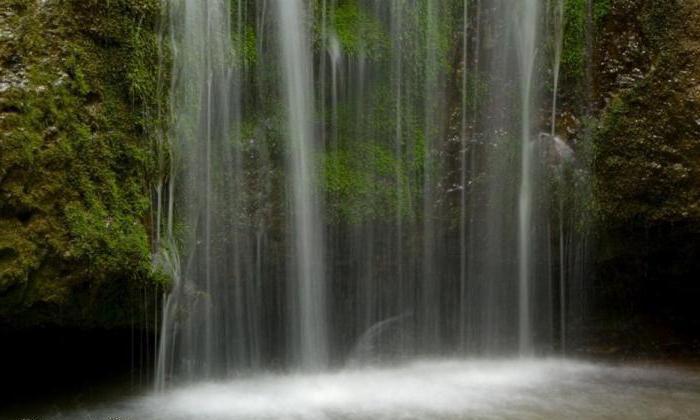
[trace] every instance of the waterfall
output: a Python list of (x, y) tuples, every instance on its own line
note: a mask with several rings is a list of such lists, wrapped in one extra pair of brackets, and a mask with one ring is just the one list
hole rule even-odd
[(423, 171), (423, 192), (422, 234), (423, 248), (421, 258), (422, 269), (420, 287), (421, 302), (420, 335), (424, 346), (433, 352), (441, 348), (441, 334), (439, 288), (437, 279), (441, 278), (436, 257), (442, 245), (438, 241), (438, 228), (435, 224), (436, 214), (436, 191), (440, 167), (440, 163), (435, 154), (441, 147), (440, 143), (444, 136), (443, 126), (444, 110), (441, 106), (444, 102), (442, 76), (439, 66), (443, 57), (439, 44), (440, 30), (440, 3), (429, 1), (425, 5), (426, 24), (425, 55), (424, 105), (425, 109)]
[[(554, 7), (553, 32), (554, 48), (552, 102), (551, 121), (551, 136), (554, 140), (556, 134), (557, 103), (560, 72), (564, 30), (564, 0), (556, 0)], [(562, 192), (559, 195), (559, 233), (559, 302), (560, 324), (560, 346), (563, 353), (566, 349), (566, 273), (565, 248), (566, 250), (564, 223), (563, 217), (564, 213), (564, 198)], [(561, 191), (565, 188), (565, 184), (560, 187)], [(563, 177), (560, 177), (562, 182), (564, 182)]]
[(460, 148), (460, 204), (459, 227), (459, 265), (459, 304), (460, 308), (459, 317), (460, 348), (465, 349), (466, 345), (467, 299), (466, 301), (467, 279), (467, 205), (468, 173), (467, 158), (468, 154), (467, 145), (467, 119), (468, 115), (467, 104), (468, 76), (468, 44), (469, 4), (468, 0), (464, 0), (463, 6), (462, 67), (461, 93)]
[[(235, 229), (237, 209), (236, 197), (241, 181), (239, 154), (231, 140), (238, 138), (239, 96), (237, 77), (229, 56), (232, 50), (230, 12), (227, 2), (189, 0), (164, 4), (170, 18), (167, 32), (172, 47), (171, 90), (172, 126), (169, 134), (171, 167), (166, 235), (161, 240), (161, 268), (173, 278), (173, 285), (164, 305), (158, 367), (158, 381), (161, 386), (168, 375), (175, 374), (194, 379), (204, 376), (217, 376), (232, 364), (243, 365), (247, 364), (253, 337), (260, 332), (245, 325), (252, 309), (242, 298), (243, 279), (242, 274), (249, 262), (248, 245)], [(175, 227), (183, 226), (183, 231), (175, 231)]]
[[(395, 232), (395, 249), (392, 257), (398, 260), (396, 272), (399, 301), (397, 307), (402, 308), (408, 308), (411, 297), (408, 280), (404, 267), (404, 231), (404, 214), (407, 210), (403, 201), (404, 191), (403, 167), (404, 155), (402, 114), (403, 116), (403, 91), (402, 87), (403, 81), (403, 64), (401, 56), (398, 52), (401, 46), (400, 36), (403, 31), (403, 21), (401, 13), (401, 0), (392, 0), (390, 9), (391, 19), (390, 25), (392, 44), (391, 71), (392, 84), (394, 92), (394, 104), (393, 151), (395, 162), (394, 174), (396, 187), (394, 216)], [(408, 332), (404, 331), (401, 336), (401, 344), (405, 346), (408, 342)]]
[(532, 351), (531, 299), (532, 261), (533, 254), (531, 249), (533, 238), (532, 234), (533, 190), (533, 167), (534, 151), (532, 127), (532, 86), (535, 61), (538, 20), (538, 0), (523, 0), (519, 5), (517, 26), (519, 43), (521, 106), (521, 181), (519, 197), (518, 241), (519, 289), (519, 345), (521, 353), (528, 353)]
[[(165, 182), (155, 193), (159, 204), (156, 267), (173, 279), (162, 308), (157, 384), (226, 376), (272, 369), (317, 371), (339, 365), (402, 360), (410, 357), (524, 355), (547, 354), (553, 347), (556, 314), (567, 312), (579, 260), (573, 222), (582, 201), (551, 205), (547, 182), (551, 144), (538, 135), (549, 114), (540, 104), (544, 64), (549, 62), (543, 8), (537, 0), (464, 0), (456, 3), (427, 0), (370, 0), (305, 2), (301, 0), (163, 0), (168, 12), (164, 40), (172, 51), (170, 75), (171, 112)], [(567, 281), (552, 284), (552, 273), (566, 264)], [(563, 248), (554, 251), (550, 242), (557, 234)], [(561, 49), (551, 58), (561, 61)]]
[(556, 123), (557, 105), (559, 81), (560, 74), (561, 60), (563, 46), (564, 24), (564, 0), (556, 0), (554, 7), (553, 32), (554, 51), (553, 70), (552, 106), (551, 121), (551, 136), (556, 136)]
[[(468, 186), (469, 199), (461, 210), (465, 215), (465, 219), (466, 249), (460, 251), (466, 254), (460, 256), (465, 263), (464, 284), (462, 292), (463, 300), (460, 305), (461, 310), (460, 321), (465, 327), (460, 333), (460, 340), (464, 343), (462, 347), (464, 351), (478, 352), (483, 348), (481, 331), (477, 331), (477, 323), (482, 322), (481, 311), (476, 307), (477, 299), (481, 299), (481, 271), (477, 268), (478, 247), (477, 234), (479, 230), (477, 224), (477, 201), (482, 198), (477, 194), (478, 190), (476, 181), (478, 172), (477, 162), (479, 158), (479, 140), (477, 133), (479, 94), (477, 81), (480, 76), (481, 38), (481, 0), (475, 0), (474, 4), (473, 57), (472, 70), (473, 87), (469, 91), (471, 98), (470, 115), (467, 116), (466, 103), (463, 111), (465, 119), (469, 117), (472, 127), (471, 140), (469, 146), (469, 174), (463, 181), (466, 196)], [(465, 43), (469, 36), (467, 24), (470, 2), (466, 1), (463, 6), (465, 19), (464, 28)], [(467, 70), (466, 54), (468, 49), (463, 50), (465, 62), (465, 73)], [(463, 95), (463, 102), (466, 98), (466, 91)], [(463, 79), (464, 83), (469, 79)]]
[(292, 193), (292, 224), (291, 233), (294, 238), (292, 251), (293, 281), (289, 294), (292, 309), (293, 325), (292, 345), (294, 358), (304, 368), (315, 369), (324, 367), (327, 363), (327, 347), (324, 251), (318, 189), (314, 160), (315, 139), (312, 120), (314, 115), (313, 102), (312, 65), (304, 20), (304, 9), (300, 0), (276, 1), (281, 60), (284, 70), (282, 76), (288, 122), (290, 152), (289, 156), (290, 186)]

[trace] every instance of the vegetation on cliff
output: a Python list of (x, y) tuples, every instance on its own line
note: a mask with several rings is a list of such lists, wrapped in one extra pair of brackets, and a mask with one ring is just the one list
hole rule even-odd
[(700, 223), (700, 85), (700, 32), (697, 5), (692, 2), (656, 1), (648, 2), (627, 1), (616, 4), (610, 17), (603, 24), (604, 35), (600, 37), (598, 78), (598, 99), (603, 109), (596, 132), (596, 151), (597, 195), (602, 219), (611, 223), (662, 223), (687, 222)]
[(129, 302), (157, 278), (151, 271), (149, 234), (150, 184), (156, 168), (152, 143), (160, 124), (158, 110), (164, 96), (158, 87), (158, 21), (160, 3), (156, 0), (88, 0), (55, 1), (9, 0), (0, 5), (0, 193), (0, 319), (23, 325), (48, 324), (112, 325), (126, 323), (133, 315)]
[(633, 354), (649, 350), (656, 354), (677, 351), (671, 348), (678, 338), (648, 339), (654, 323), (666, 334), (696, 335), (698, 318), (694, 312), (700, 287), (697, 281), (700, 228), (700, 1), (655, 0), (651, 1), (626, 0), (613, 2), (609, 14), (597, 24), (593, 80), (595, 108), (593, 124), (595, 213), (597, 217), (597, 279), (594, 283), (598, 313), (613, 314), (606, 328), (620, 328), (619, 335)]

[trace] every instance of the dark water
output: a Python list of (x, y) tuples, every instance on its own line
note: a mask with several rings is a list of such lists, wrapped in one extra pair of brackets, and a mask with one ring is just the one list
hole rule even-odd
[(347, 369), (317, 374), (259, 375), (222, 382), (205, 382), (176, 388), (160, 394), (155, 393), (118, 399), (111, 402), (85, 406), (69, 411), (57, 411), (46, 417), (26, 417), (56, 419), (261, 419), (629, 419), (700, 419), (700, 370), (644, 365), (615, 366), (568, 360), (551, 359), (519, 360), (441, 360), (421, 361), (393, 367)]

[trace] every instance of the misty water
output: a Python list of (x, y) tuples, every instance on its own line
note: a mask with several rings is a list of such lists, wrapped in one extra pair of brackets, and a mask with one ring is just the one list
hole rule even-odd
[(416, 361), (406, 364), (385, 367), (344, 369), (312, 374), (301, 373), (280, 375), (264, 373), (227, 380), (205, 382), (179, 386), (166, 391), (54, 415), (51, 419), (202, 419), (217, 420), (240, 419), (547, 419), (694, 419), (700, 417), (700, 371), (696, 369), (664, 367), (645, 365), (614, 366), (559, 359), (520, 359), (516, 360), (472, 360)]
[[(156, 197), (155, 267), (173, 280), (164, 298), (156, 378), (159, 389), (177, 381), (225, 377), (232, 372), (251, 372), (280, 367), (318, 371), (342, 361), (359, 346), (370, 360), (389, 360), (458, 354), (468, 357), (547, 355), (566, 347), (564, 331), (581, 326), (585, 318), (585, 277), (588, 258), (586, 202), (589, 173), (583, 148), (560, 138), (538, 118), (550, 66), (550, 39), (559, 27), (550, 23), (552, 10), (537, 1), (388, 1), (384, 2), (226, 1), (165, 1), (163, 44), (173, 52), (162, 83), (169, 86), (171, 123), (165, 135), (164, 175)], [(554, 102), (544, 115), (557, 114)]]

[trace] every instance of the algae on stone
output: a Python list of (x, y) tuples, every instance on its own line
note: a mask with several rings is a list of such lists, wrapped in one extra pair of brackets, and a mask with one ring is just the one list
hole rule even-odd
[(151, 270), (149, 233), (150, 187), (155, 169), (153, 138), (161, 122), (156, 112), (164, 97), (157, 87), (159, 2), (155, 0), (121, 1), (82, 0), (58, 1), (11, 0), (0, 5), (0, 151), (0, 322), (12, 325), (56, 324), (108, 326), (129, 323), (130, 299), (158, 278)]

